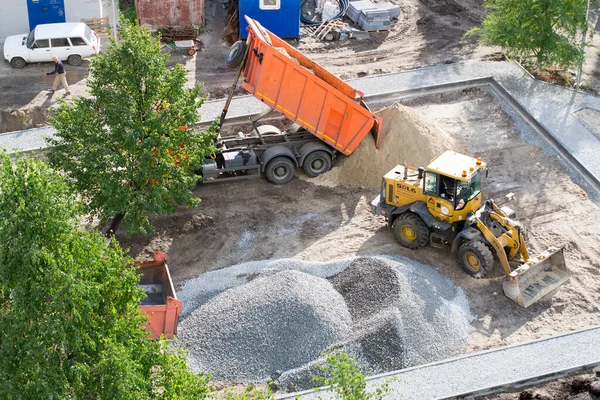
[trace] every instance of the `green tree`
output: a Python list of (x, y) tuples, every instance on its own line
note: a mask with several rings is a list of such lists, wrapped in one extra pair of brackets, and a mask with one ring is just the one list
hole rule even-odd
[(198, 376), (188, 371), (182, 354), (169, 352), (164, 342), (148, 340), (143, 323), (144, 319), (138, 310), (138, 303), (144, 294), (137, 286), (138, 278), (131, 261), (117, 245), (109, 246), (105, 237), (94, 231), (86, 231), (80, 224), (82, 207), (63, 177), (38, 161), (18, 156), (14, 164), (5, 152), (0, 152), (0, 377), (1, 397), (9, 399), (32, 398), (58, 399), (75, 398), (173, 399), (178, 398), (206, 398), (208, 377)]
[(483, 21), (482, 27), (470, 30), (466, 35), (481, 33), (480, 39), (483, 43), (502, 47), (509, 55), (521, 58), (534, 56), (538, 73), (544, 67), (552, 66), (571, 67), (579, 63), (582, 56), (580, 49), (581, 45), (581, 36), (586, 24), (586, 10), (587, 0), (484, 0), (484, 8), (489, 13)]
[(160, 41), (146, 30), (120, 18), (120, 41), (112, 41), (107, 50), (92, 59), (88, 84), (91, 98), (76, 98), (72, 104), (63, 103), (52, 122), (57, 131), (55, 139), (49, 141), (52, 147), (48, 152), (48, 159), (52, 166), (65, 172), (85, 201), (89, 213), (105, 221), (113, 220), (107, 233), (114, 233), (122, 222), (127, 231), (145, 233), (152, 230), (148, 217), (174, 211), (178, 204), (193, 208), (199, 201), (189, 189), (195, 186), (198, 178), (192, 172), (206, 156), (214, 153), (215, 124), (204, 133), (186, 127), (199, 119), (198, 108), (206, 99), (199, 95), (201, 88), (198, 84), (192, 89), (186, 89), (186, 71), (179, 63), (171, 70), (166, 67), (167, 56), (161, 53)]
[(383, 399), (392, 392), (390, 385), (392, 379), (375, 388), (374, 392), (368, 391), (365, 377), (360, 368), (356, 363), (356, 360), (343, 351), (333, 351), (324, 353), (327, 364), (321, 368), (327, 377), (313, 376), (313, 380), (328, 386), (331, 391), (341, 400), (376, 400)]

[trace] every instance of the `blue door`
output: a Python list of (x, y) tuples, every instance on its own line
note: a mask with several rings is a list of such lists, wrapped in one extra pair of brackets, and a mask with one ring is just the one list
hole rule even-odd
[(32, 30), (39, 24), (58, 23), (65, 22), (64, 0), (27, 0), (30, 30)]

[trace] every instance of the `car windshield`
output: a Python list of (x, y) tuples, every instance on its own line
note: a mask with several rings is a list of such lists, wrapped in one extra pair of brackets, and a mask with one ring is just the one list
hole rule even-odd
[(35, 38), (34, 35), (34, 31), (32, 30), (29, 34), (27, 40), (27, 48), (29, 48), (31, 49), (34, 43)]
[(466, 203), (474, 198), (480, 193), (481, 189), (481, 175), (479, 169), (473, 176), (470, 181), (457, 181), (456, 192), (456, 209), (463, 209)]

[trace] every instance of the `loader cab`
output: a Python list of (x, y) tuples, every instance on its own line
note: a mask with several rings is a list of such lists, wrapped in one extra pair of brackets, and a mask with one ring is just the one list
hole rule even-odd
[(429, 211), (438, 219), (451, 223), (465, 220), (468, 212), (479, 208), (481, 204), (481, 174), (486, 165), (480, 160), (450, 151), (446, 151), (430, 163), (423, 173), (423, 191)]

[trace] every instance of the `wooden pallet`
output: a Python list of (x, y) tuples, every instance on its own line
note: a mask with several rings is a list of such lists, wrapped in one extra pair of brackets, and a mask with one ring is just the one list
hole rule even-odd
[(161, 33), (161, 38), (166, 40), (168, 39), (173, 41), (188, 40), (193, 40), (197, 39), (198, 35), (198, 29), (191, 25), (180, 25), (178, 26), (168, 26), (162, 27), (158, 29)]
[(81, 19), (81, 22), (83, 22), (96, 32), (97, 36), (101, 39), (105, 39), (109, 38), (110, 34), (110, 27), (108, 17), (101, 17), (103, 18)]

